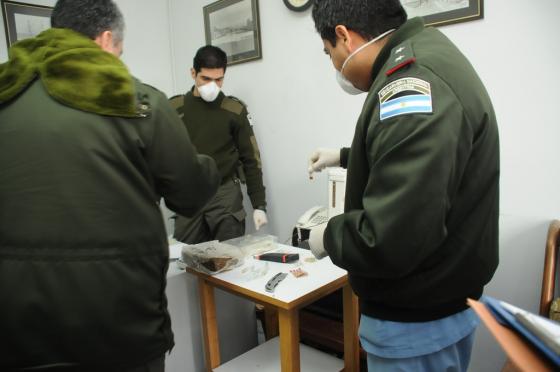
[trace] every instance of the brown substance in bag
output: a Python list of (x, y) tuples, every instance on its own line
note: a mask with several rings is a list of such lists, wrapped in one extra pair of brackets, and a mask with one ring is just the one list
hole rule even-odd
[(233, 257), (213, 257), (215, 258), (210, 258), (206, 261), (202, 261), (201, 264), (202, 265), (210, 271), (214, 272), (219, 271), (225, 267), (232, 258)]

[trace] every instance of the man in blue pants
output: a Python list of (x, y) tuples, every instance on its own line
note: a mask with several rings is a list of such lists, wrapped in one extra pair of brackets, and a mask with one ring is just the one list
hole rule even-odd
[(350, 148), (334, 149), (319, 148), (312, 154), (309, 164), (310, 174), (329, 166), (342, 166), (348, 169), (344, 213), (334, 217), (321, 229), (312, 230), (310, 241), (311, 250), (319, 257), (328, 254), (335, 264), (347, 270), (352, 288), (359, 298), (361, 315), (360, 336), (363, 347), (368, 354), (369, 371), (467, 371), (478, 319), (466, 304), (467, 297), (478, 299), (495, 272), (498, 262), (499, 148), (496, 117), (484, 85), (464, 55), (437, 29), (425, 27), (421, 18), (408, 19), (399, 0), (315, 0), (313, 14), (316, 28), (322, 39), (325, 53), (330, 57), (342, 89), (351, 94), (368, 92)]

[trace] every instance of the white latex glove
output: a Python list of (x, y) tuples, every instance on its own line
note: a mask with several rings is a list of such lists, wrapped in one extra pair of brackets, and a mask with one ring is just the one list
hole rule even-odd
[(310, 157), (309, 162), (309, 166), (308, 171), (310, 179), (313, 179), (313, 173), (322, 171), (326, 167), (340, 166), (340, 149), (323, 148), (319, 148), (314, 151)]
[(267, 217), (265, 212), (264, 211), (259, 209), (255, 209), (253, 215), (254, 222), (255, 226), (255, 229), (258, 230), (264, 225), (268, 223)]
[(326, 222), (311, 228), (309, 239), (309, 245), (312, 253), (317, 259), (321, 259), (329, 255), (324, 248), (323, 239), (324, 232), (328, 223)]

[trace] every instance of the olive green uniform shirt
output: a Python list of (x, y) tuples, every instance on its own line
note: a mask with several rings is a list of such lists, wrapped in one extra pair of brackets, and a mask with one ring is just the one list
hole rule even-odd
[(206, 102), (200, 97), (194, 96), (191, 89), (187, 94), (171, 98), (171, 102), (182, 119), (198, 152), (211, 156), (216, 162), (223, 182), (227, 179), (239, 176), (238, 169), (241, 164), (247, 187), (247, 192), (254, 208), (266, 208), (265, 189), (262, 177), (262, 167), (260, 154), (250, 121), (249, 114), (245, 105), (235, 98), (226, 96), (221, 92), (213, 102)]

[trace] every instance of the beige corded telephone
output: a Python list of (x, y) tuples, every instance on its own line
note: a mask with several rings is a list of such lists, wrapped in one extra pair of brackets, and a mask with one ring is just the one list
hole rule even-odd
[(326, 207), (322, 206), (315, 206), (306, 211), (297, 221), (296, 227), (301, 228), (310, 228), (318, 225), (328, 221), (328, 212)]

